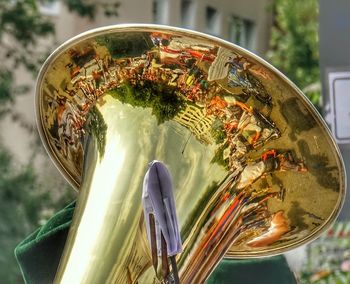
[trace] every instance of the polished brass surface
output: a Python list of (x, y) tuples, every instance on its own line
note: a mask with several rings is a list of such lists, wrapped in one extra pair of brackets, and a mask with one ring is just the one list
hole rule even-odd
[(56, 280), (62, 283), (156, 283), (165, 281), (155, 267), (147, 241), (141, 207), (142, 181), (149, 162), (156, 159), (165, 163), (173, 176), (176, 205), (184, 251), (176, 258), (181, 283), (202, 283), (224, 256), (245, 258), (278, 254), (313, 240), (334, 221), (343, 201), (345, 190), (344, 166), (338, 150), (324, 122), (307, 99), (286, 77), (260, 58), (237, 46), (210, 36), (176, 28), (148, 25), (124, 25), (101, 28), (81, 35), (65, 43), (50, 56), (41, 70), (37, 85), (37, 115), (40, 134), (47, 150), (61, 172), (80, 193), (72, 227)]

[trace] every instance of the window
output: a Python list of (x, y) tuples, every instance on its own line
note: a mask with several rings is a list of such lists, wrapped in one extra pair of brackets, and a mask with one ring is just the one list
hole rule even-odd
[(252, 48), (253, 43), (254, 29), (254, 25), (253, 21), (248, 20), (244, 19), (246, 20), (243, 20), (242, 35), (242, 45), (248, 48)]
[(153, 19), (154, 23), (161, 24), (165, 24), (166, 22), (166, 1), (168, 0), (153, 0)]
[(191, 0), (182, 0), (181, 3), (181, 23), (183, 27), (190, 28), (193, 26), (194, 12), (193, 6), (194, 8), (193, 1)]
[(215, 34), (214, 35), (219, 33), (219, 15), (217, 10), (216, 9), (209, 6), (206, 9), (206, 31), (211, 34)]
[(254, 30), (255, 26), (253, 21), (246, 19), (241, 18), (236, 16), (232, 16), (230, 21), (229, 32), (229, 40), (236, 44), (249, 49), (253, 49)]
[(55, 16), (59, 14), (60, 10), (60, 4), (58, 0), (55, 0), (51, 1), (39, 1), (39, 9), (42, 14), (51, 16)]

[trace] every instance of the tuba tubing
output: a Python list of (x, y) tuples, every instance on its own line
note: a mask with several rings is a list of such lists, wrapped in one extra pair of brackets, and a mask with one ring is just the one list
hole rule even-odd
[[(339, 212), (344, 199), (346, 185), (344, 165), (339, 151), (324, 121), (301, 91), (276, 69), (257, 56), (231, 43), (197, 32), (171, 27), (152, 25), (121, 25), (101, 28), (84, 33), (63, 44), (47, 59), (39, 74), (36, 90), (36, 109), (39, 132), (45, 147), (58, 169), (79, 192), (78, 200), (69, 234), (54, 283), (204, 283), (223, 257), (250, 258), (279, 254), (313, 240), (331, 225)], [(158, 205), (147, 199), (148, 210), (143, 209), (142, 185), (150, 163), (155, 160), (161, 161), (168, 170), (172, 191), (156, 190), (151, 194), (160, 194)], [(176, 249), (172, 250), (170, 239), (176, 240)], [(169, 208), (168, 218), (161, 215)]]

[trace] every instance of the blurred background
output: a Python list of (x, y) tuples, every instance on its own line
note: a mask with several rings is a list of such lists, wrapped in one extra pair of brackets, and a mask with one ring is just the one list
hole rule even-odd
[[(239, 45), (261, 56), (284, 73), (306, 94), (314, 105), (324, 116), (337, 137), (346, 165), (350, 164), (349, 132), (350, 127), (345, 118), (350, 115), (350, 100), (343, 96), (346, 85), (331, 91), (333, 96), (342, 99), (344, 103), (336, 106), (330, 96), (331, 74), (345, 74), (350, 68), (350, 55), (346, 55), (350, 47), (350, 39), (345, 39), (350, 29), (350, 1), (344, 0), (327, 1), (323, 0), (145, 0), (103, 0), (99, 1), (81, 0), (0, 0), (0, 192), (0, 283), (23, 283), (13, 252), (15, 246), (57, 211), (76, 198), (76, 194), (54, 167), (43, 149), (36, 130), (34, 108), (34, 89), (36, 76), (43, 62), (54, 49), (66, 40), (88, 29), (117, 23), (157, 23), (187, 28), (214, 35)], [(347, 222), (350, 207), (347, 201), (338, 221), (330, 231), (311, 244), (286, 254), (290, 266), (297, 275), (301, 283), (350, 283), (350, 226)], [(334, 117), (336, 108), (340, 116), (338, 120)]]

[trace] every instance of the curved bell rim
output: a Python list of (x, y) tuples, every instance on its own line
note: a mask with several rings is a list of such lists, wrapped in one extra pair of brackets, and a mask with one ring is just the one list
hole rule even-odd
[[(190, 264), (201, 269), (211, 270), (222, 256), (244, 258), (278, 254), (306, 243), (316, 238), (335, 220), (344, 199), (346, 185), (344, 165), (339, 151), (324, 121), (301, 91), (281, 73), (261, 58), (242, 48), (220, 39), (193, 31), (159, 25), (120, 25), (106, 27), (86, 32), (64, 43), (46, 61), (39, 74), (36, 90), (36, 109), (39, 132), (46, 149), (63, 176), (77, 189), (81, 187), (82, 177), (90, 166), (83, 163), (88, 136), (95, 139), (98, 159), (95, 170), (109, 157), (111, 144), (125, 150), (123, 162), (133, 171), (133, 161), (139, 175), (146, 172), (147, 163), (154, 159), (161, 160), (168, 165), (173, 177), (176, 201), (185, 255), (188, 248), (194, 255), (209, 256), (214, 260), (206, 269), (199, 263)], [(180, 256), (178, 261), (185, 272), (192, 256)], [(141, 200), (141, 183), (140, 196), (134, 199), (135, 204)]]

